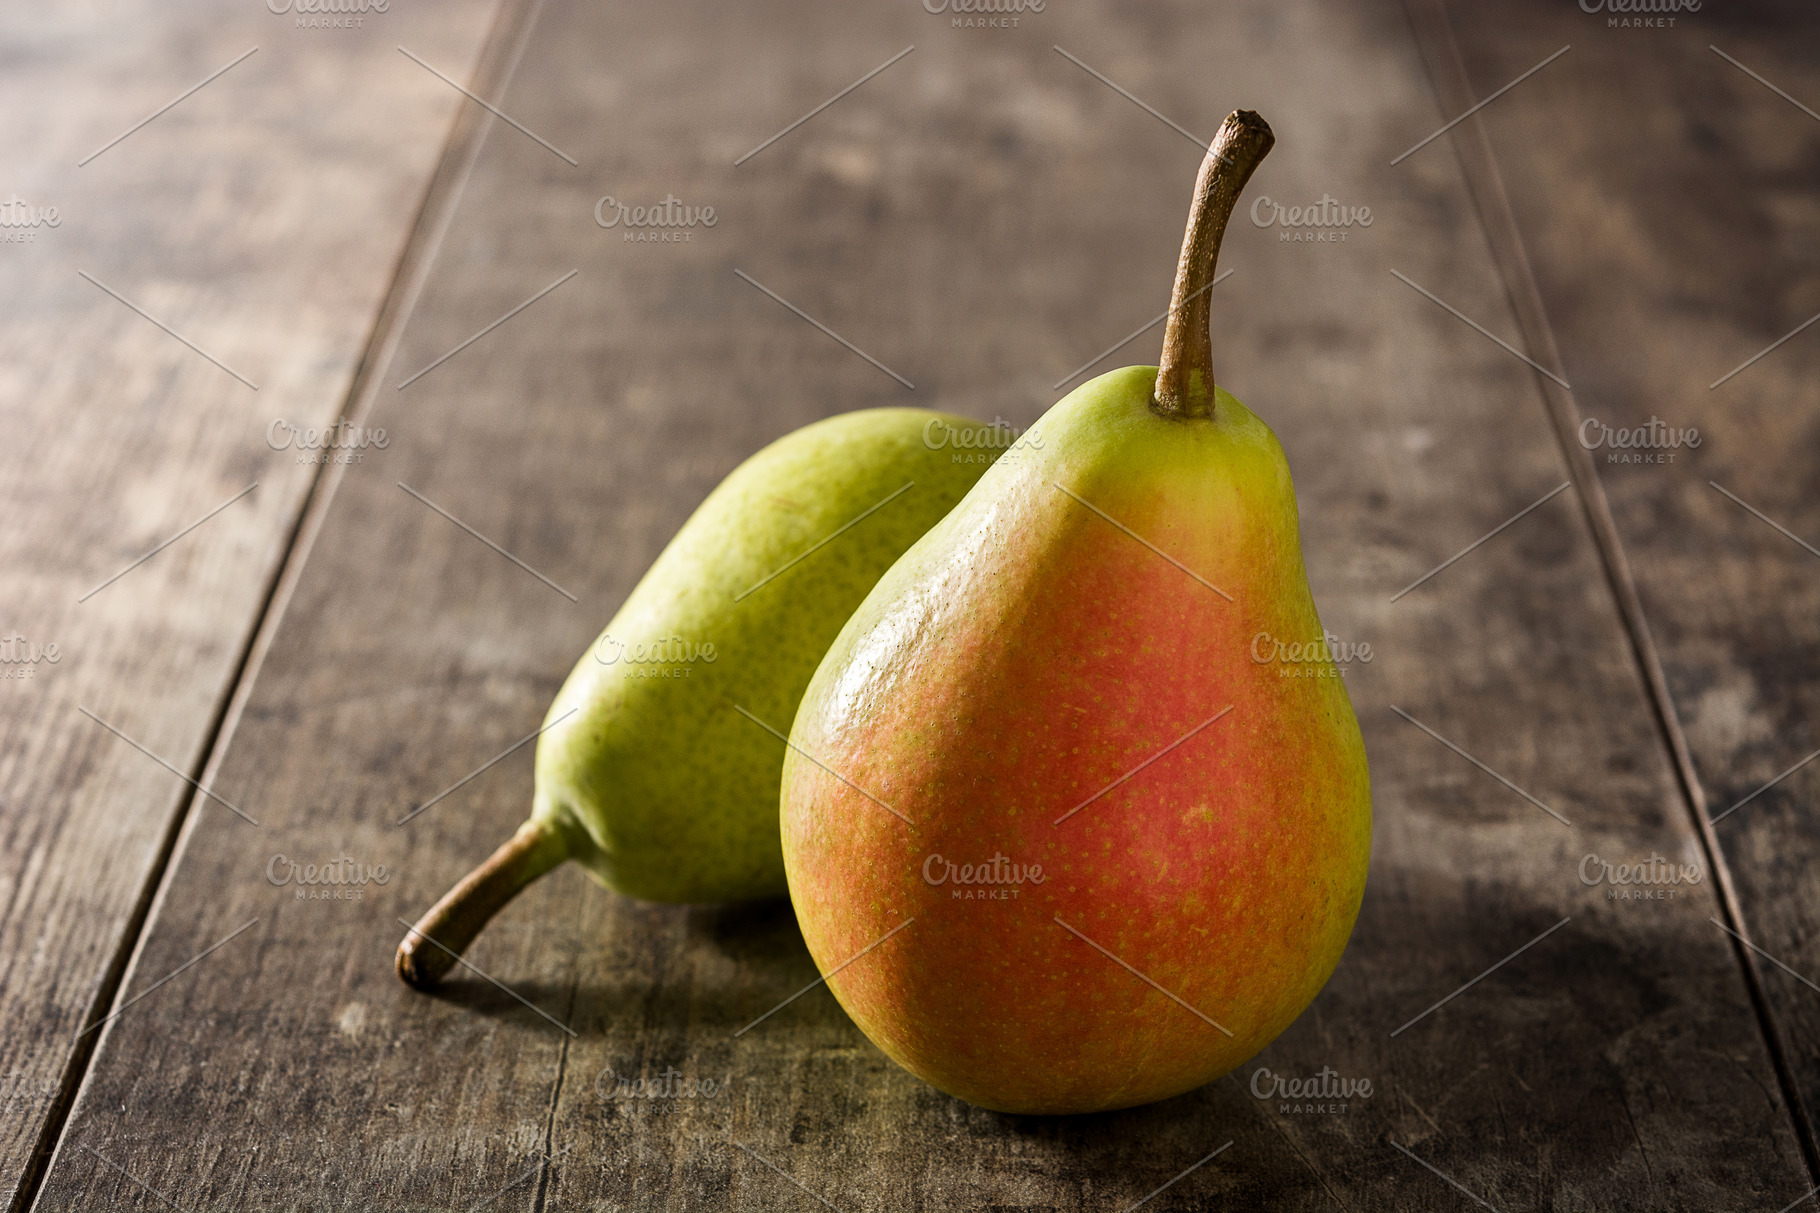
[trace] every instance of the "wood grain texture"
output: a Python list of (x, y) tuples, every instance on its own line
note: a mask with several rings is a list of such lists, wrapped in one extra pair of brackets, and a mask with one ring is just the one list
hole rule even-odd
[[(832, 2), (731, 10), (702, 2), (663, 7), (551, 2), (500, 105), (581, 165), (494, 126), (384, 384), (396, 384), (573, 268), (580, 274), (404, 391), (380, 390), (371, 419), (398, 436), (382, 457), (344, 471), (220, 763), (220, 780), (264, 808), (261, 831), (189, 830), (126, 988), (129, 995), (252, 916), (260, 925), (109, 1026), (39, 1200), (44, 1209), (112, 1208), (143, 1197), (138, 1180), (187, 1208), (675, 1208), (1127, 1208), (1229, 1140), (1233, 1144), (1144, 1208), (1433, 1209), (1466, 1201), (1401, 1146), (1497, 1207), (1700, 1209), (1787, 1203), (1810, 1183), (1708, 881), (1669, 902), (1614, 901), (1578, 878), (1582, 858), (1700, 860), (1671, 764), (1581, 511), (1560, 496), (1396, 603), (1397, 591), (1567, 478), (1531, 370), (1391, 276), (1397, 269), (1497, 332), (1516, 325), (1459, 167), (1444, 139), (1393, 170), (1388, 161), (1444, 120), (1397, 5), (1054, 6), (1009, 29), (962, 29), (913, 5), (854, 14)], [(1373, 762), (1377, 824), (1372, 880), (1353, 945), (1331, 985), (1290, 1032), (1230, 1078), (1148, 1109), (1070, 1120), (1007, 1117), (960, 1105), (891, 1066), (818, 988), (736, 1036), (816, 976), (786, 906), (681, 909), (622, 901), (563, 869), (507, 907), (469, 957), (537, 1010), (470, 974), (428, 998), (397, 983), (390, 960), (401, 927), (517, 825), (529, 806), (530, 751), (520, 750), (401, 828), (395, 820), (530, 732), (571, 663), (694, 506), (738, 460), (792, 427), (850, 407), (913, 402), (1026, 424), (1055, 399), (1054, 380), (1163, 308), (1200, 148), (1056, 53), (1058, 44), (1201, 136), (1240, 104), (1265, 114), (1279, 138), (1247, 197), (1371, 205), (1375, 221), (1339, 242), (1300, 242), (1243, 221), (1227, 232), (1213, 308), (1222, 381), (1278, 430), (1296, 474), (1310, 577), (1328, 629), (1375, 652), (1347, 673)], [(681, 243), (629, 243), (591, 214), (601, 196), (716, 206), (720, 222)], [(1257, 1069), (1306, 1078), (1325, 1066), (1374, 1086), (1342, 1114), (1297, 1112), (1250, 1092)], [(387, 865), (357, 900), (303, 900), (267, 879), (274, 856)], [(732, 161), (912, 42), (914, 53), (736, 169)], [(741, 269), (917, 384), (908, 390), (740, 280)], [(1565, 827), (1394, 714), (1395, 703), (1570, 819)], [(401, 491), (402, 480), (578, 597), (572, 603)], [(620, 1098), (620, 1078), (697, 1082), (692, 1098)], [(1419, 1013), (1565, 917), (1569, 923), (1432, 1014)], [(1153, 359), (1155, 329), (1104, 365)]]
[[(1601, 428), (1634, 429), (1653, 419), (1700, 434), (1693, 450), (1592, 452), (1625, 545), (1718, 842), (1727, 856), (1753, 943), (1809, 980), (1820, 970), (1811, 870), (1820, 841), (1804, 814), (1820, 778), (1813, 763), (1753, 798), (1753, 794), (1815, 750), (1815, 676), (1820, 651), (1820, 560), (1713, 487), (1715, 483), (1813, 544), (1819, 531), (1820, 435), (1811, 405), (1817, 355), (1810, 328), (1716, 387), (1711, 386), (1816, 312), (1814, 167), (1820, 157), (1820, 123), (1742, 69), (1747, 68), (1813, 109), (1820, 73), (1793, 49), (1812, 39), (1813, 13), (1802, 5), (1759, 3), (1679, 15), (1674, 25), (1637, 28), (1526, 4), (1496, 14), (1462, 7), (1456, 15), (1474, 80), (1488, 90), (1523, 67), (1522, 55), (1571, 39), (1573, 64), (1516, 105), (1486, 115), (1582, 413)], [(1806, 1107), (1820, 1101), (1820, 998), (1772, 960), (1755, 958)]]
[[(0, 585), (0, 632), (35, 650), (56, 644), (58, 660), (0, 667), (0, 1208), (13, 1208), (96, 1036), (81, 1030), (105, 1013), (191, 793), (178, 776), (81, 713), (88, 710), (187, 776), (196, 776), (318, 467), (265, 441), (273, 420), (324, 427), (340, 407), (460, 96), (396, 54), (399, 39), (453, 66), (470, 62), (489, 18), (489, 5), (464, 0), (437, 13), (370, 15), (365, 30), (305, 30), (257, 5), (66, 5), (7, 13), (0, 102), (21, 119), (0, 129), (1, 188), (27, 208), (56, 207), (56, 223), (0, 228), (8, 316), (0, 328)], [(255, 392), (78, 275), (85, 271), (257, 384)], [(260, 49), (192, 96), (79, 168), (81, 160), (254, 45)], [(97, 586), (255, 481), (259, 488), (104, 589)], [(212, 829), (258, 831), (216, 803), (201, 811)], [(226, 784), (220, 794), (257, 820), (260, 807)]]

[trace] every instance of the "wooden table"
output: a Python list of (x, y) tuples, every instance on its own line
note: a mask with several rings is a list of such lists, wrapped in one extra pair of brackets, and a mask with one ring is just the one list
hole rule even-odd
[[(1716, 4), (1646, 20), (1560, 0), (1168, 3), (1055, 0), (1007, 24), (899, 3), (404, 3), (339, 19), (222, 0), (174, 8), (142, 2), (8, 14), (3, 188), (59, 222), (8, 229), (0, 458), (0, 657), (0, 1186), (12, 1209), (1127, 1209), (1194, 1209), (1784, 1209), (1820, 1183), (1820, 835), (1811, 820), (1820, 742), (1820, 338), (1809, 328), (1713, 385), (1820, 310), (1820, 15), (1799, 1)], [(954, 1102), (888, 1063), (819, 988), (736, 1040), (733, 1032), (816, 976), (787, 906), (680, 908), (628, 902), (563, 869), (513, 904), (470, 952), (477, 968), (432, 998), (403, 988), (390, 960), (402, 927), (526, 814), (532, 750), (516, 750), (402, 827), (397, 819), (531, 732), (568, 668), (700, 499), (747, 454), (808, 421), (858, 407), (914, 403), (1027, 425), (1074, 383), (1056, 379), (1163, 308), (1201, 140), (1237, 105), (1264, 112), (1279, 138), (1246, 198), (1370, 207), (1372, 223), (1333, 231), (1233, 223), (1213, 298), (1221, 379), (1277, 429), (1297, 478), (1308, 569), (1328, 629), (1374, 652), (1346, 673), (1372, 758), (1376, 827), (1371, 884), (1349, 952), (1324, 994), (1282, 1038), (1229, 1078), (1158, 1106), (1069, 1120), (1007, 1117)], [(717, 222), (648, 243), (595, 220), (601, 198), (714, 207)], [(1258, 1072), (1305, 1078), (1326, 1067), (1372, 1086), (1337, 1114), (1257, 1098)], [(354, 900), (299, 900), (273, 865), (342, 859), (387, 869)], [(1701, 436), (1669, 462), (1617, 462), (1581, 440), (1657, 420)], [(314, 464), (273, 438), (338, 420), (387, 433), (355, 463)], [(1672, 898), (1622, 899), (1586, 874), (1657, 857), (1701, 874)], [(618, 1077), (715, 1079), (697, 1098), (617, 1099)], [(772, 134), (912, 45), (865, 84), (748, 158)], [(206, 86), (78, 166), (79, 160), (230, 61)], [(736, 270), (839, 333), (889, 374), (791, 314)], [(1155, 359), (1156, 328), (1089, 369)], [(1431, 579), (1398, 591), (1533, 505)]]

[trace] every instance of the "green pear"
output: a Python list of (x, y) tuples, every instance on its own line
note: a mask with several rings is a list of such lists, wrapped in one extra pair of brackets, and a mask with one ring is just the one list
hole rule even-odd
[(608, 889), (646, 900), (687, 903), (731, 902), (786, 894), (776, 806), (786, 733), (810, 677), (847, 618), (891, 564), (959, 501), (1012, 439), (1010, 430), (928, 410), (892, 408), (848, 413), (807, 426), (767, 446), (734, 470), (686, 522), (573, 670), (549, 709), (537, 747), (532, 815), (516, 834), (429, 910), (398, 947), (397, 968), (403, 981), (423, 989), (434, 985), (495, 913), (531, 881), (572, 858)]
[(1055, 405), (879, 583), (845, 627), (811, 682), (795, 721), (781, 787), (782, 842), (792, 898), (808, 949), (842, 1007), (886, 1054), (939, 1089), (989, 1109), (1032, 1114), (1096, 1112), (1170, 1097), (1232, 1070), (1282, 1032), (1316, 996), (1341, 958), (1362, 901), (1372, 822), (1366, 752), (1307, 585), (1289, 466), (1270, 427), (1214, 382), (1206, 296), (1222, 232), (1241, 188), (1274, 139), (1256, 113), (1229, 116), (1201, 167), (1159, 367), (1130, 367), (1095, 378)]

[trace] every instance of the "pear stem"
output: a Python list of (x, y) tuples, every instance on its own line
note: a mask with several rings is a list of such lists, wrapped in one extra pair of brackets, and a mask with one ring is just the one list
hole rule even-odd
[(560, 828), (545, 820), (531, 820), (447, 893), (416, 924), (398, 946), (396, 964), (399, 977), (410, 986), (425, 990), (434, 988), (491, 918), (525, 887), (570, 857), (570, 847)]
[(1178, 264), (1151, 407), (1157, 414), (1175, 418), (1207, 418), (1213, 415), (1214, 386), (1208, 298), (1223, 234), (1244, 185), (1275, 142), (1268, 124), (1254, 111), (1236, 110), (1224, 120), (1200, 168)]

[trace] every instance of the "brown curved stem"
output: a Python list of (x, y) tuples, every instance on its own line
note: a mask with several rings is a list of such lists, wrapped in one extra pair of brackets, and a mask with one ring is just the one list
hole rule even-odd
[(571, 852), (561, 829), (547, 822), (534, 820), (525, 823), (513, 836), (426, 912), (397, 947), (396, 964), (399, 977), (414, 988), (433, 989), (494, 915), (526, 886), (566, 860)]
[(1152, 406), (1161, 415), (1184, 418), (1211, 417), (1215, 382), (1212, 367), (1208, 293), (1212, 283), (1222, 236), (1244, 185), (1275, 142), (1268, 124), (1254, 111), (1235, 110), (1222, 124), (1200, 168), (1173, 289)]

